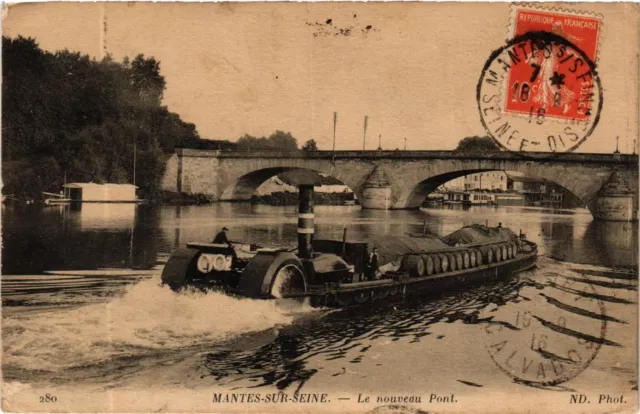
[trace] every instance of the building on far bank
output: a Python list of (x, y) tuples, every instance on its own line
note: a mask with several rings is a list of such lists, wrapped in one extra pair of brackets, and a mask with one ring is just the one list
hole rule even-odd
[(503, 171), (490, 171), (488, 172), (482, 172), (468, 175), (464, 177), (464, 189), (468, 191), (487, 189), (488, 190), (498, 190), (507, 191), (507, 174)]
[[(276, 175), (267, 180), (256, 189), (256, 195), (261, 196), (279, 192), (298, 193), (298, 187), (287, 182), (287, 179)], [(351, 189), (337, 180), (330, 177), (326, 177), (321, 175), (322, 185), (315, 187), (315, 191), (319, 193), (346, 193), (353, 194)]]
[(447, 183), (443, 186), (448, 190), (481, 191), (481, 190), (506, 192), (509, 191), (521, 193), (530, 193), (535, 194), (544, 193), (546, 184), (545, 180), (527, 177), (520, 173), (515, 172), (495, 171), (489, 171), (478, 173), (470, 174)]
[[(554, 183), (543, 179), (527, 177), (518, 172), (490, 171), (471, 174), (451, 180), (439, 187), (437, 191), (445, 194), (444, 202), (462, 202), (466, 199), (473, 201), (473, 194), (481, 192), (489, 192), (503, 195), (492, 197), (492, 202), (499, 205), (546, 205), (564, 208), (573, 208), (583, 206), (583, 203), (566, 189)], [(484, 197), (476, 196), (480, 199)]]
[(507, 191), (507, 174), (503, 171), (489, 171), (487, 172), (475, 173), (454, 179), (444, 184), (440, 188), (440, 192), (453, 191), (464, 191), (487, 190), (498, 190)]
[(466, 177), (462, 176), (449, 181), (443, 184), (439, 187), (438, 186), (438, 191), (442, 192), (453, 191), (460, 191), (464, 190), (464, 182), (465, 178)]
[(92, 183), (71, 183), (63, 185), (64, 191), (64, 196), (74, 202), (123, 203), (133, 203), (138, 202), (136, 191), (138, 187), (130, 184), (115, 184), (111, 183), (101, 184), (90, 182)]
[(546, 180), (539, 179), (522, 176), (517, 176), (512, 174), (508, 174), (507, 185), (507, 190), (523, 193), (541, 194), (546, 192)]
[(508, 174), (507, 186), (507, 190), (515, 192), (523, 195), (525, 199), (525, 204), (533, 204), (542, 203), (545, 198), (547, 183), (545, 180), (527, 177), (519, 175)]
[(574, 208), (584, 206), (584, 203), (579, 200), (575, 195), (563, 187), (555, 183), (546, 180), (527, 177), (520, 175), (516, 175), (510, 172), (508, 174), (508, 186), (507, 191), (522, 194), (527, 205), (545, 205), (563, 208)]

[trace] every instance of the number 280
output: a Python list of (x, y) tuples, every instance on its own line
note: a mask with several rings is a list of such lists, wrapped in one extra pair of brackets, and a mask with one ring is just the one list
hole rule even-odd
[(42, 403), (53, 402), (57, 402), (57, 397), (49, 394), (48, 393), (43, 396), (40, 396), (40, 402)]

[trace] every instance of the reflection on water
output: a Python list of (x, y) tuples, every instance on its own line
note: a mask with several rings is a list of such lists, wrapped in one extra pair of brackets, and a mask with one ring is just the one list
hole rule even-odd
[(158, 242), (158, 210), (130, 204), (88, 204), (80, 206), (54, 206), (42, 209), (32, 208), (7, 208), (3, 211), (2, 220), (3, 241), (2, 274), (38, 274), (46, 270), (69, 269), (94, 269), (104, 267), (128, 267), (145, 268), (153, 266), (157, 260)]
[(95, 229), (114, 230), (129, 230), (134, 228), (137, 204), (131, 203), (111, 203), (107, 204), (99, 203), (85, 203), (80, 206), (80, 229), (83, 231)]
[(405, 338), (406, 344), (429, 348), (429, 342), (443, 339), (442, 334), (431, 337), (430, 326), (440, 323), (450, 324), (460, 320), (465, 324), (492, 323), (492, 317), (479, 318), (480, 311), (495, 300), (503, 305), (508, 301), (519, 302), (518, 288), (525, 282), (518, 279), (508, 281), (492, 285), (479, 286), (473, 290), (448, 294), (436, 300), (423, 300), (405, 304), (392, 304), (374, 309), (370, 307), (348, 309), (287, 327), (279, 331), (276, 339), (257, 349), (245, 351), (241, 350), (225, 349), (206, 355), (204, 366), (215, 381), (223, 384), (232, 383), (236, 386), (255, 387), (273, 385), (281, 391), (292, 385), (297, 392), (317, 371), (318, 360), (334, 367), (334, 372), (324, 372), (333, 376), (344, 375), (347, 366), (368, 360), (388, 341), (395, 342)]
[[(573, 268), (543, 257), (538, 268), (497, 283), (479, 285), (465, 290), (403, 304), (347, 309), (285, 327), (277, 331), (277, 336), (256, 349), (238, 349), (228, 346), (205, 355), (203, 365), (207, 372), (202, 378), (210, 378), (220, 385), (232, 385), (236, 388), (273, 386), (280, 390), (299, 391), (314, 375), (338, 377), (357, 369), (355, 364), (380, 367), (381, 372), (392, 369), (381, 356), (393, 345), (395, 353), (407, 355), (429, 355), (448, 343), (461, 349), (449, 355), (459, 355), (462, 349), (470, 350), (468, 341), (498, 341), (485, 332), (497, 333), (503, 329), (510, 341), (524, 340), (526, 349), (532, 331), (547, 338), (553, 352), (567, 351), (557, 346), (567, 342), (569, 351), (578, 344), (594, 345), (582, 352), (585, 356), (603, 346), (624, 354), (633, 348), (635, 329), (629, 326), (633, 321), (637, 281), (622, 278), (603, 269), (589, 270), (577, 265)], [(450, 358), (440, 362), (431, 357), (420, 375), (445, 377), (451, 362)], [(579, 372), (585, 366), (565, 360), (564, 375), (571, 379), (571, 371)], [(484, 379), (476, 373), (475, 377), (455, 378), (461, 383), (483, 386)], [(556, 362), (564, 357), (548, 351), (540, 353), (543, 363)], [(590, 300), (606, 307), (607, 313), (595, 313), (588, 310)], [(532, 314), (532, 325), (519, 323), (515, 315)], [(602, 325), (608, 326), (606, 338), (597, 336)], [(415, 366), (404, 368), (414, 371), (422, 361), (417, 357), (412, 360)], [(390, 385), (389, 391), (408, 391), (412, 389)], [(553, 322), (561, 320), (564, 326), (558, 327)]]
[(638, 248), (638, 223), (614, 222), (607, 222), (595, 221), (590, 223), (585, 232), (584, 239), (585, 243), (590, 246), (589, 251), (600, 255), (597, 262), (613, 266), (625, 266), (630, 265), (637, 268)]
[[(230, 227), (230, 240), (249, 241), (256, 244), (294, 246), (297, 238), (296, 208), (230, 203), (220, 203), (206, 206), (150, 206), (130, 204), (84, 204), (78, 208), (59, 206), (42, 209), (4, 207), (2, 217), (3, 241), (2, 265), (4, 274), (36, 274), (49, 269), (88, 269), (104, 267), (148, 267), (154, 264), (159, 253), (166, 254), (189, 241), (209, 241), (224, 226)], [(363, 210), (356, 206), (317, 206), (316, 211), (316, 237), (341, 239), (344, 227), (349, 240), (366, 240), (373, 235), (428, 231), (441, 236), (473, 222), (495, 225), (499, 222), (517, 232), (521, 230), (532, 240), (539, 244), (541, 254), (565, 261), (596, 264), (614, 267), (637, 266), (638, 232), (637, 223), (606, 222), (594, 221), (587, 209), (557, 210), (529, 207), (475, 206), (465, 210), (452, 208), (395, 211)]]

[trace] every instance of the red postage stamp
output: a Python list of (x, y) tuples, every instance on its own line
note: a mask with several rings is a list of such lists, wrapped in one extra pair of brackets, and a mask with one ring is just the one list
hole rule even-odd
[[(590, 70), (582, 57), (574, 55), (569, 47), (564, 47), (551, 53), (551, 49), (543, 48), (529, 51), (524, 48), (520, 51), (520, 58), (524, 57), (528, 65), (513, 65), (509, 70), (504, 98), (504, 113), (529, 115), (543, 107), (547, 118), (551, 118), (578, 121), (583, 121), (591, 115), (590, 91), (593, 87), (591, 78), (580, 77), (580, 73)], [(601, 21), (599, 17), (569, 12), (513, 6), (509, 37), (512, 38), (534, 32), (549, 32), (564, 38), (567, 42), (583, 52), (592, 62), (596, 61), (598, 43)], [(568, 76), (562, 75), (569, 72)]]

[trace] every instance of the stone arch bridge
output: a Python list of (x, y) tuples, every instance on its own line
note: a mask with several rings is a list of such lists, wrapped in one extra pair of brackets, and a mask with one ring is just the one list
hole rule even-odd
[(602, 197), (602, 188), (615, 176), (615, 186), (621, 184), (630, 191), (633, 219), (637, 219), (638, 201), (638, 155), (566, 153), (527, 153), (527, 157), (511, 152), (467, 153), (444, 151), (322, 151), (309, 153), (210, 151), (179, 149), (168, 160), (163, 185), (163, 190), (186, 194), (203, 194), (215, 200), (250, 200), (256, 189), (267, 179), (283, 172), (295, 170), (302, 172), (306, 170), (329, 175), (343, 182), (360, 198), (368, 178), (376, 167), (383, 169), (391, 185), (391, 198), (389, 207), (393, 209), (418, 208), (427, 195), (443, 183), (464, 175), (487, 171), (517, 171), (528, 177), (544, 179), (558, 184), (576, 195), (597, 218), (598, 199)]

